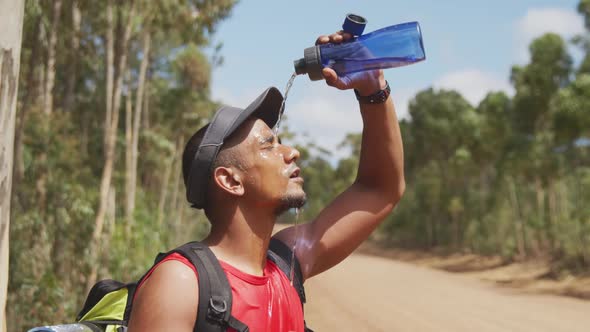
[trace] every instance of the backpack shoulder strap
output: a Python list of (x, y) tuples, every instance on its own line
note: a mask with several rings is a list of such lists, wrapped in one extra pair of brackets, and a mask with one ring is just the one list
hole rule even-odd
[(299, 263), (296, 257), (294, 257), (292, 250), (285, 244), (281, 241), (275, 238), (271, 238), (267, 255), (268, 258), (275, 263), (288, 278), (291, 279), (291, 262), (294, 258), (293, 270), (293, 285), (297, 290), (302, 306), (306, 301), (306, 299), (301, 268)]
[[(283, 273), (291, 280), (291, 263), (293, 259), (293, 278), (292, 282), (299, 296), (302, 307), (306, 301), (306, 297), (303, 282), (303, 277), (301, 268), (297, 258), (293, 255), (293, 251), (283, 242), (275, 238), (271, 238), (271, 239), (267, 253), (267, 257), (276, 264)], [(304, 320), (304, 332), (313, 332), (307, 325)]]
[(183, 245), (165, 254), (160, 254), (156, 259), (156, 264), (165, 257), (173, 253), (178, 253), (182, 255), (186, 258), (194, 265), (198, 272), (199, 292), (199, 301), (197, 315), (197, 320), (195, 324), (194, 331), (203, 332), (225, 332), (229, 326), (239, 332), (248, 332), (249, 328), (243, 323), (231, 315), (232, 301), (232, 297), (231, 288), (225, 273), (221, 267), (218, 260), (210, 249), (202, 243), (195, 241)]

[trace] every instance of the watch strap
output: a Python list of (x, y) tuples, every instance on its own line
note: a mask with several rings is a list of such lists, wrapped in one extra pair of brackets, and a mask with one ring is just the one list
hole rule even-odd
[(361, 96), (357, 90), (356, 89), (354, 90), (357, 100), (362, 104), (380, 104), (385, 102), (388, 98), (391, 92), (390, 86), (389, 85), (387, 81), (386, 82), (386, 86), (384, 89), (380, 90), (377, 92), (368, 96)]

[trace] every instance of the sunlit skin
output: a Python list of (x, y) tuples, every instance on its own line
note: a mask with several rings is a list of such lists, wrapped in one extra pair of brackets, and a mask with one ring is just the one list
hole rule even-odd
[[(233, 147), (243, 158), (241, 166), (222, 166), (214, 169), (207, 201), (210, 206), (207, 215), (212, 225), (211, 232), (204, 241), (219, 259), (250, 275), (262, 275), (266, 261), (266, 254), (277, 215), (288, 208), (302, 205), (305, 199), (303, 180), (297, 170), (296, 162), (300, 155), (296, 149), (280, 144), (273, 132), (263, 121), (253, 118), (244, 123), (234, 135)], [(291, 247), (297, 242), (295, 254), (301, 266), (304, 281), (336, 265), (348, 256), (369, 236), (400, 200), (405, 189), (403, 166), (403, 149), (399, 127), (392, 99), (381, 104), (359, 104), (363, 127), (357, 179), (315, 218), (297, 227), (289, 227), (273, 236)], [(129, 332), (142, 331), (175, 331), (188, 332), (193, 330), (199, 301), (198, 282), (190, 268), (177, 261), (169, 261), (159, 266), (138, 293), (130, 321)], [(341, 90), (356, 89), (362, 95), (370, 95), (386, 86), (382, 70), (366, 72), (340, 77), (331, 69), (323, 68), (323, 75), (327, 84)], [(319, 37), (315, 43), (339, 43), (352, 37), (339, 31), (335, 34)]]

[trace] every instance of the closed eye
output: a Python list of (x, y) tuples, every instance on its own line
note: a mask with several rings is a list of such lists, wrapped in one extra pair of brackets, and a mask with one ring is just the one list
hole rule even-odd
[(274, 142), (274, 135), (270, 135), (265, 137), (260, 141), (261, 146), (262, 145), (271, 144)]
[(270, 135), (269, 135), (260, 140), (260, 144), (262, 145), (263, 149), (271, 149), (277, 146), (277, 142), (279, 146), (281, 144), (281, 140), (279, 137), (272, 134)]

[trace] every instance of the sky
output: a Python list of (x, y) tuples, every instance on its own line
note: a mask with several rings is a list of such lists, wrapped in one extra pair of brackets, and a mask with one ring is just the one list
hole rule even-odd
[[(213, 71), (212, 84), (212, 99), (232, 106), (245, 107), (269, 86), (276, 86), (284, 93), (285, 86), (294, 69), (293, 61), (302, 57), (304, 48), (312, 46), (319, 35), (332, 33), (340, 29), (346, 14), (353, 13), (363, 16), (368, 20), (365, 33), (389, 26), (410, 21), (419, 21), (427, 57), (425, 61), (405, 67), (386, 69), (385, 76), (391, 86), (393, 99), (399, 118), (408, 118), (408, 102), (420, 91), (428, 88), (457, 90), (475, 106), (489, 91), (504, 91), (510, 95), (514, 93), (509, 81), (511, 66), (528, 63), (528, 46), (533, 39), (547, 32), (555, 32), (567, 39), (584, 31), (583, 18), (575, 12), (578, 0), (505, 0), (488, 1), (450, 0), (373, 1), (315, 0), (281, 1), (241, 0), (233, 10), (231, 16), (219, 25), (214, 36), (214, 42), (223, 44), (221, 51), (225, 63)], [(338, 150), (338, 145), (348, 132), (361, 132), (363, 126), (353, 91), (342, 91), (329, 87), (322, 81), (311, 81), (301, 74), (295, 80), (286, 103), (285, 114), (287, 119), (284, 123), (298, 136), (299, 142), (312, 141), (333, 152), (333, 160), (346, 155), (347, 151)], [(575, 58), (580, 56), (580, 51), (571, 46), (571, 53)]]

